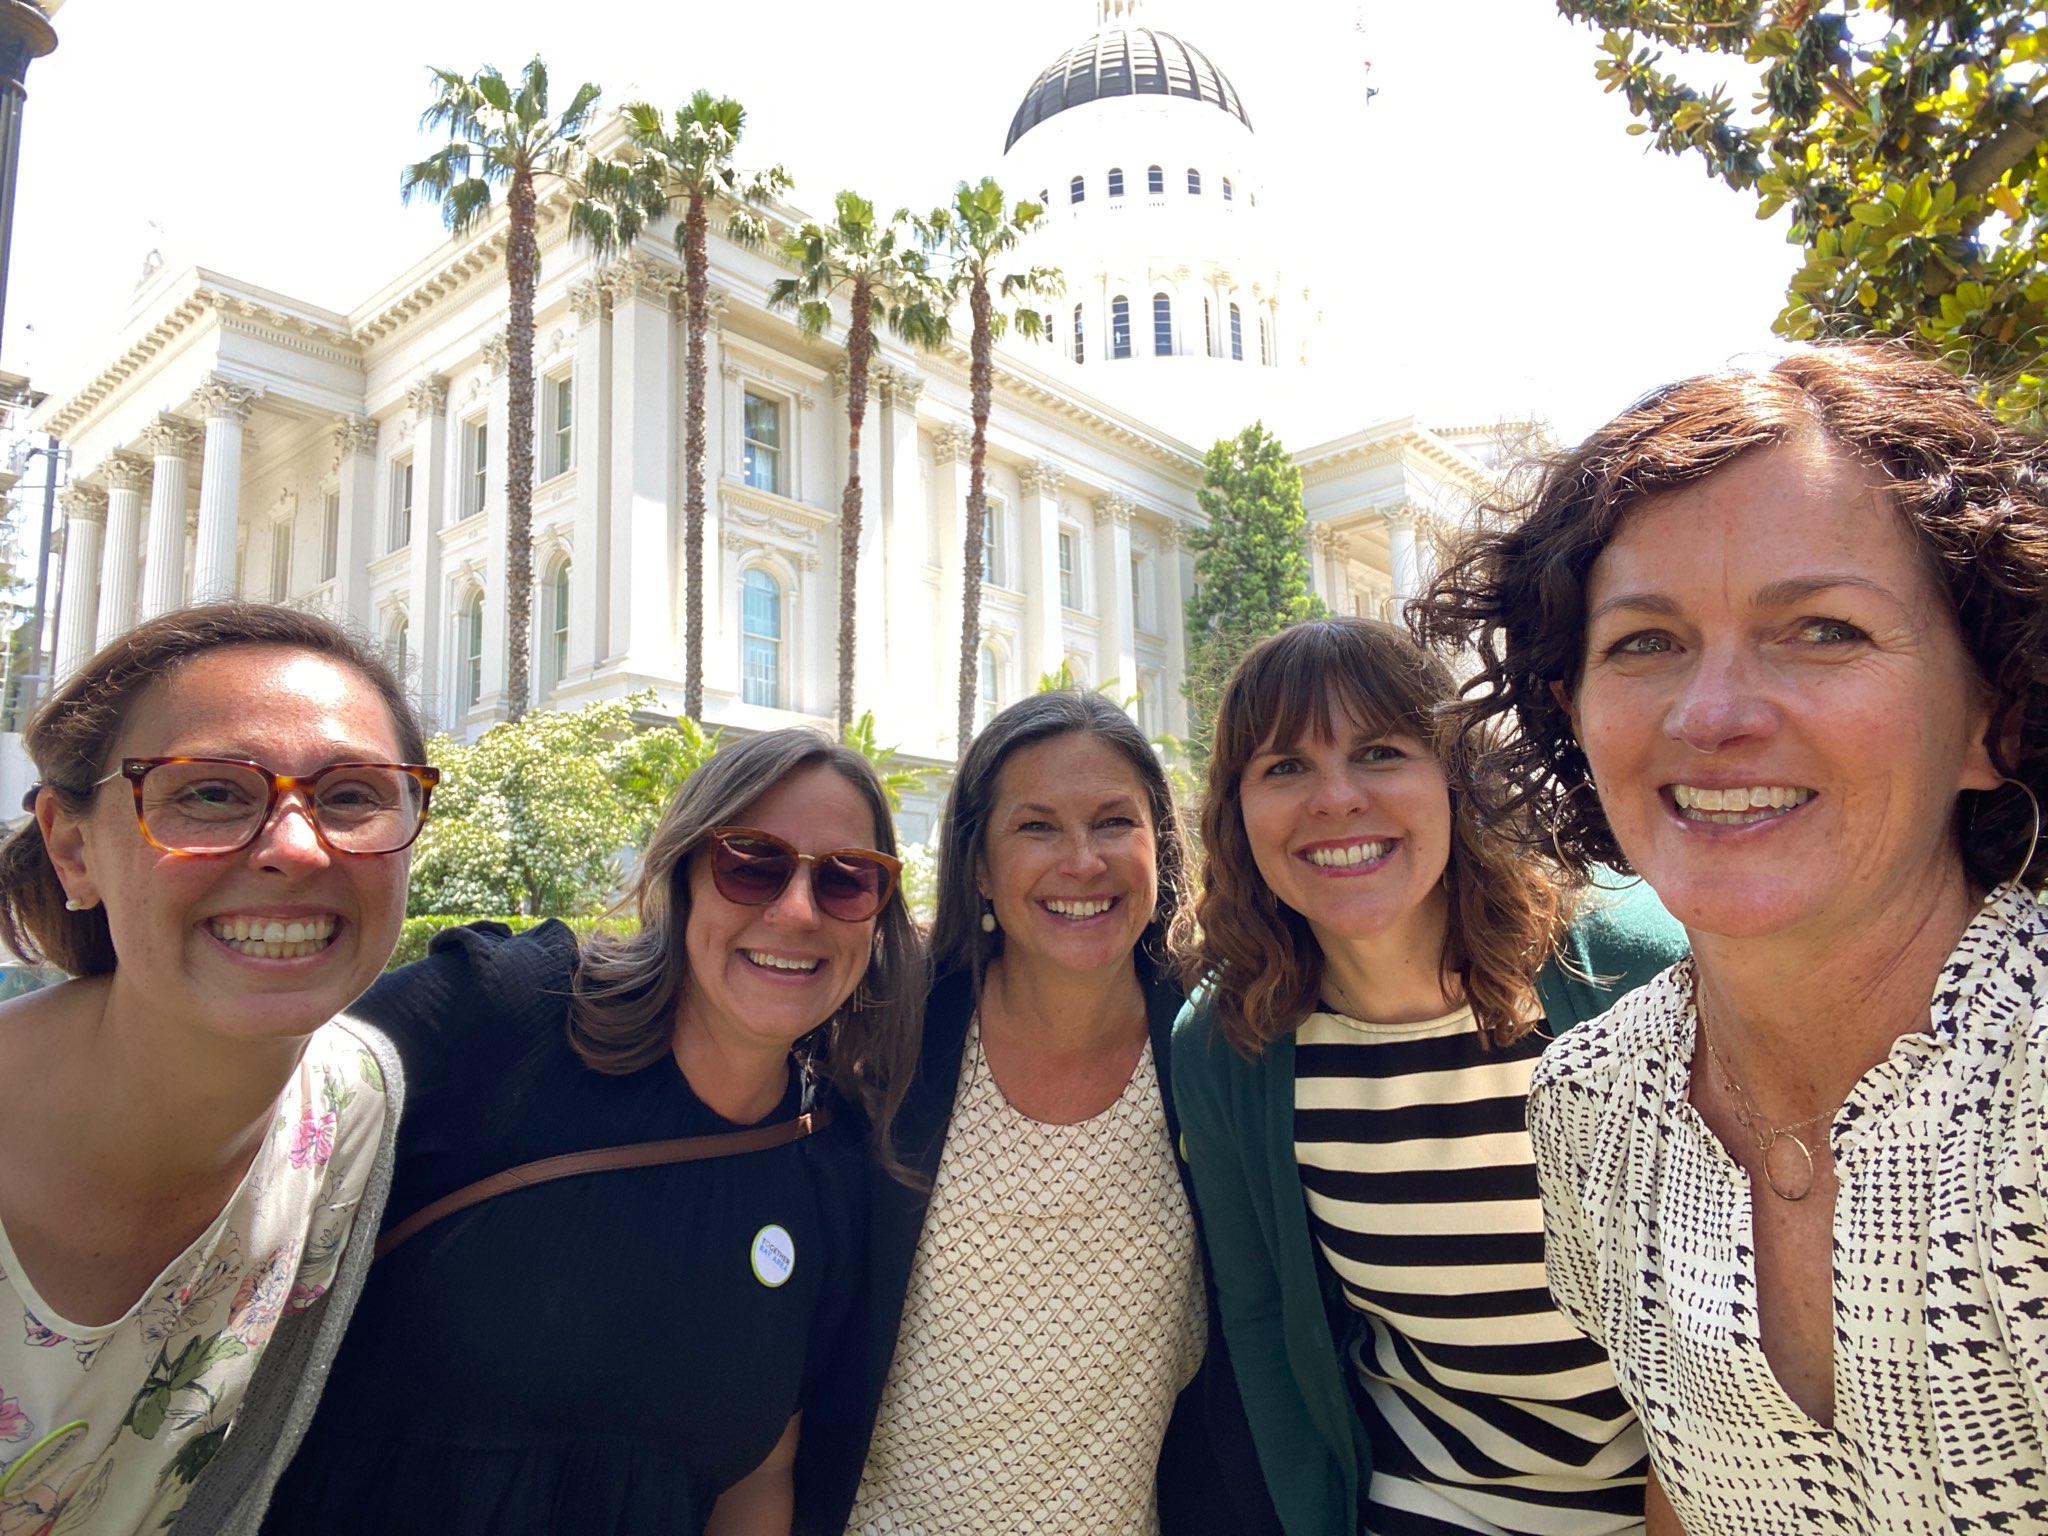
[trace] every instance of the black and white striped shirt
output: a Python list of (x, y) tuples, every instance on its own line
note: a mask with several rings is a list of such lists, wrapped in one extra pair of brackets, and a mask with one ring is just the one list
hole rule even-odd
[(1383, 1027), (1319, 1011), (1297, 1030), (1294, 1135), (1313, 1235), (1355, 1315), (1349, 1350), (1354, 1396), (1371, 1437), (1374, 1462), (1363, 1527), (1372, 1536), (1427, 1536), (1455, 1532), (1509, 1533), (1514, 1536), (1600, 1536), (1641, 1530), (1645, 1460), (1643, 1434), (1621, 1398), (1605, 1355), (1554, 1307), (1545, 1284), (1542, 1216), (1525, 1113), (1528, 1084), (1547, 1037), (1537, 1030), (1506, 1049), (1487, 1049), (1465, 1008), (1447, 1018)]

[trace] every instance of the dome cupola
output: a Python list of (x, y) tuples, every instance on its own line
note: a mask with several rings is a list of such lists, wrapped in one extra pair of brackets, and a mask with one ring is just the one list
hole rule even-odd
[[(1249, 130), (1252, 124), (1236, 89), (1222, 71), (1199, 49), (1169, 33), (1148, 28), (1106, 25), (1043, 71), (1028, 90), (1011, 123), (1005, 145), (1005, 154), (1031, 129), (1068, 109), (1120, 97), (1175, 97), (1208, 104), (1237, 118)], [(1132, 10), (1136, 7), (1104, 0), (1103, 13)]]

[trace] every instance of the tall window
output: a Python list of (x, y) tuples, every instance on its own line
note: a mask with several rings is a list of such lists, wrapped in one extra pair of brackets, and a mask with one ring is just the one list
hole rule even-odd
[(1230, 351), (1231, 360), (1242, 360), (1243, 354), (1241, 317), (1239, 307), (1235, 302), (1229, 306)]
[(542, 685), (542, 692), (551, 691), (561, 683), (566, 674), (569, 627), (569, 599), (570, 561), (559, 558), (551, 568), (546, 591), (545, 617), (547, 642), (543, 653), (546, 663)]
[(338, 491), (326, 493), (323, 506), (321, 570), (320, 581), (333, 581), (337, 575), (340, 514), (340, 496)]
[(1228, 202), (1233, 201), (1233, 186), (1231, 178), (1225, 176), (1221, 181), (1221, 194), (1223, 201)]
[(1123, 170), (1119, 167), (1110, 169), (1107, 173), (1107, 195), (1111, 198), (1122, 198), (1125, 194)]
[(270, 568), (269, 596), (272, 602), (284, 602), (291, 594), (292, 537), (293, 525), (289, 520), (277, 520), (271, 524)]
[(1211, 299), (1205, 297), (1203, 301), (1203, 324), (1205, 343), (1208, 357), (1216, 356), (1216, 340), (1213, 322), (1213, 307)]
[(1190, 195), (1200, 195), (1202, 190), (1201, 174), (1197, 168), (1190, 167), (1187, 172), (1187, 190)]
[(411, 541), (414, 483), (414, 462), (410, 457), (393, 463), (387, 545), (392, 550), (407, 547)]
[(1070, 180), (1070, 204), (1079, 204), (1085, 200), (1085, 180), (1083, 176), (1077, 175)]
[(1058, 534), (1058, 562), (1060, 595), (1062, 606), (1070, 609), (1078, 607), (1075, 565), (1075, 536), (1069, 531), (1062, 529)]
[(573, 375), (564, 373), (546, 378), (542, 389), (545, 450), (544, 477), (552, 477), (566, 472), (574, 466), (573, 406)]
[(1155, 196), (1163, 194), (1164, 183), (1163, 168), (1158, 165), (1148, 166), (1147, 177), (1147, 193)]
[(978, 728), (985, 728), (1000, 708), (1000, 683), (998, 658), (990, 647), (983, 645), (979, 657), (979, 697)]
[(1130, 306), (1127, 296), (1119, 295), (1112, 300), (1111, 353), (1113, 359), (1128, 358), (1132, 355), (1130, 313)]
[(1173, 352), (1172, 304), (1169, 296), (1164, 293), (1156, 293), (1153, 299), (1154, 344), (1156, 356), (1170, 356)]
[(746, 703), (778, 708), (782, 634), (782, 592), (779, 584), (769, 571), (756, 566), (748, 568), (743, 576), (742, 607), (742, 698)]
[(1003, 536), (1003, 508), (999, 502), (992, 499), (987, 502), (982, 563), (982, 579), (987, 585), (1005, 585), (1006, 559)]
[(487, 491), (488, 455), (488, 422), (482, 417), (463, 423), (463, 460), (464, 482), (462, 514), (465, 518), (483, 512)]
[(387, 632), (385, 643), (386, 654), (394, 671), (401, 681), (405, 681), (409, 659), (409, 622), (401, 615), (392, 624)]
[(756, 489), (781, 494), (783, 487), (780, 472), (781, 448), (781, 406), (774, 400), (746, 390), (743, 397), (744, 465), (742, 474), (746, 484)]
[(461, 708), (474, 709), (481, 702), (484, 647), (484, 597), (482, 591), (473, 589), (464, 601), (460, 616), (460, 633), (462, 645), (462, 687)]
[(1085, 351), (1083, 309), (1081, 305), (1076, 305), (1073, 312), (1073, 360), (1078, 364), (1085, 363)]

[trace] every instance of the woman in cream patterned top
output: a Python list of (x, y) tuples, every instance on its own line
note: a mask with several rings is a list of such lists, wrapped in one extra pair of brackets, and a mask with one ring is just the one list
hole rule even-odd
[[(75, 978), (0, 1006), (0, 1533), (124, 1535), (188, 1523), (211, 1532), (248, 1526), (287, 1452), (277, 1420), (331, 1351), (374, 1237), (387, 1112), (386, 1047), (377, 1035), (338, 1017), (388, 960), (402, 919), (409, 856), (435, 776), (398, 683), (380, 658), (324, 619), (279, 608), (226, 604), (178, 611), (142, 625), (95, 656), (39, 711), (26, 736), (44, 780), (29, 799), (35, 817), (0, 850), (0, 932), (24, 959), (46, 959)], [(194, 1504), (204, 1471), (234, 1465), (233, 1489)], [(239, 1415), (259, 1377), (272, 1412), (242, 1432)], [(290, 1363), (286, 1377), (265, 1376), (266, 1358)]]
[(1558, 851), (1579, 862), (1627, 860), (1689, 930), (1693, 957), (1550, 1049), (1532, 1086), (1529, 1117), (1546, 1207), (1550, 1285), (1563, 1308), (1605, 1346), (1646, 1434), (1655, 1470), (1651, 1530), (1706, 1536), (1986, 1532), (2048, 1529), (2048, 1018), (2039, 1007), (2048, 939), (2040, 905), (2039, 795), (2048, 787), (2048, 451), (1983, 412), (1967, 381), (1894, 349), (1843, 347), (1796, 353), (1764, 372), (1694, 378), (1653, 394), (1551, 466), (1522, 517), (1484, 532), (1442, 576), (1420, 619), (1431, 634), (1477, 640), (1488, 665), (1463, 720), (1514, 715), (1513, 781), (1549, 811)]

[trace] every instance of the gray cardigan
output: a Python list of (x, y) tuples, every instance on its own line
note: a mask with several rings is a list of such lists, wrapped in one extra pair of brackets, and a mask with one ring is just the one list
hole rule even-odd
[(173, 1527), (175, 1536), (255, 1536), (276, 1484), (311, 1422), (341, 1338), (366, 1281), (392, 1180), (396, 1137), (404, 1100), (404, 1075), (396, 1049), (387, 1036), (351, 1016), (341, 1021), (366, 1044), (384, 1076), (387, 1111), (370, 1174), (332, 1285), (311, 1308), (279, 1322), (264, 1350), (228, 1437), (196, 1482)]

